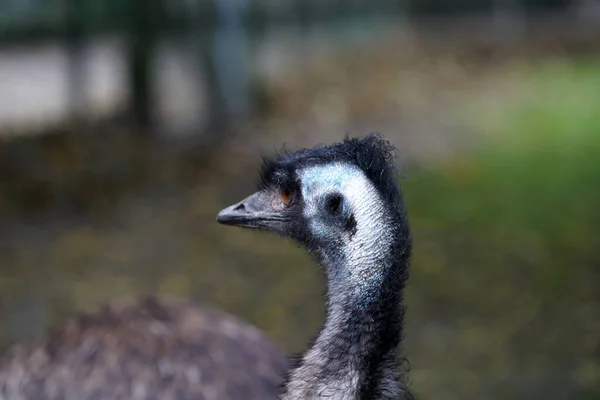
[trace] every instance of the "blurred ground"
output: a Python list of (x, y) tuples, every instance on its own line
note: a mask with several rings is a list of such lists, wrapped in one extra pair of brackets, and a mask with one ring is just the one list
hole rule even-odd
[(211, 148), (181, 148), (111, 127), (93, 133), (58, 127), (53, 134), (0, 143), (0, 269), (0, 340), (3, 346), (62, 322), (76, 310), (91, 309), (112, 298), (150, 293), (179, 295), (219, 307), (259, 326), (290, 351), (301, 351), (322, 320), (322, 283), (317, 270), (302, 250), (278, 238), (219, 226), (213, 221), (218, 210), (252, 191), (260, 156), (286, 143), (298, 147), (339, 140), (346, 131), (358, 134), (380, 130), (399, 148), (405, 190), (415, 237), (415, 254), (407, 301), (409, 313), (406, 347), (412, 366), (413, 389), (424, 399), (600, 399), (600, 255), (600, 160), (600, 59), (585, 51), (492, 51), (485, 46), (426, 51), (394, 36), (376, 43), (310, 57), (298, 68), (264, 87), (265, 118), (240, 128), (236, 135)]

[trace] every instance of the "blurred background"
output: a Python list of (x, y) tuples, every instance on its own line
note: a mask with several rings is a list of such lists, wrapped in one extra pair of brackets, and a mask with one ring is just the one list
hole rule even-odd
[(406, 350), (412, 365), (412, 388), (422, 399), (600, 399), (600, 1), (596, 0), (76, 0), (0, 0), (0, 350), (61, 324), (78, 310), (92, 310), (112, 299), (150, 294), (186, 297), (227, 311), (262, 328), (288, 351), (302, 351), (323, 317), (322, 279), (304, 251), (284, 240), (216, 225), (215, 213), (253, 191), (261, 157), (286, 144), (292, 149), (340, 140), (345, 133), (383, 132), (398, 148), (403, 184), (414, 233), (415, 252), (407, 299), (408, 312)]

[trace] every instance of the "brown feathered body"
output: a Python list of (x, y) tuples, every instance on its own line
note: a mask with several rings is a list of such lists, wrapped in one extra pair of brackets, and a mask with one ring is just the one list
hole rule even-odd
[(287, 360), (283, 352), (257, 328), (216, 310), (199, 307), (185, 301), (146, 299), (142, 301), (114, 303), (97, 312), (74, 319), (61, 330), (50, 333), (31, 343), (17, 345), (9, 350), (0, 361), (0, 400), (193, 400), (264, 399), (276, 398), (278, 387), (287, 368)]

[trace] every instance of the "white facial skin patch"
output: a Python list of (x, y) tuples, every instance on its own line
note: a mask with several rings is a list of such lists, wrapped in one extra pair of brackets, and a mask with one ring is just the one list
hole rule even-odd
[(315, 236), (325, 239), (340, 235), (339, 230), (331, 226), (331, 222), (327, 217), (323, 204), (324, 197), (331, 193), (338, 193), (342, 195), (344, 203), (342, 213), (346, 216), (352, 215), (356, 222), (356, 232), (351, 239), (343, 242), (344, 262), (344, 268), (352, 280), (362, 287), (372, 280), (379, 281), (379, 276), (383, 270), (382, 265), (392, 243), (392, 239), (389, 230), (391, 222), (384, 203), (378, 191), (360, 168), (346, 163), (335, 163), (327, 165), (310, 167), (303, 170), (300, 174), (302, 195), (305, 203), (304, 216), (308, 222), (309, 228)]

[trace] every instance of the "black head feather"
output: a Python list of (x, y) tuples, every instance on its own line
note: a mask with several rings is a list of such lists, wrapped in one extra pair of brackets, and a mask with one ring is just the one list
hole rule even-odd
[(260, 177), (260, 187), (293, 187), (298, 185), (297, 172), (307, 167), (328, 164), (335, 162), (345, 162), (356, 166), (361, 169), (374, 185), (384, 200), (389, 204), (398, 205), (401, 199), (400, 193), (395, 182), (395, 147), (380, 134), (372, 133), (363, 138), (351, 138), (347, 135), (342, 142), (329, 145), (320, 145), (310, 149), (304, 149), (293, 152), (286, 150), (281, 151), (276, 157), (264, 159)]

